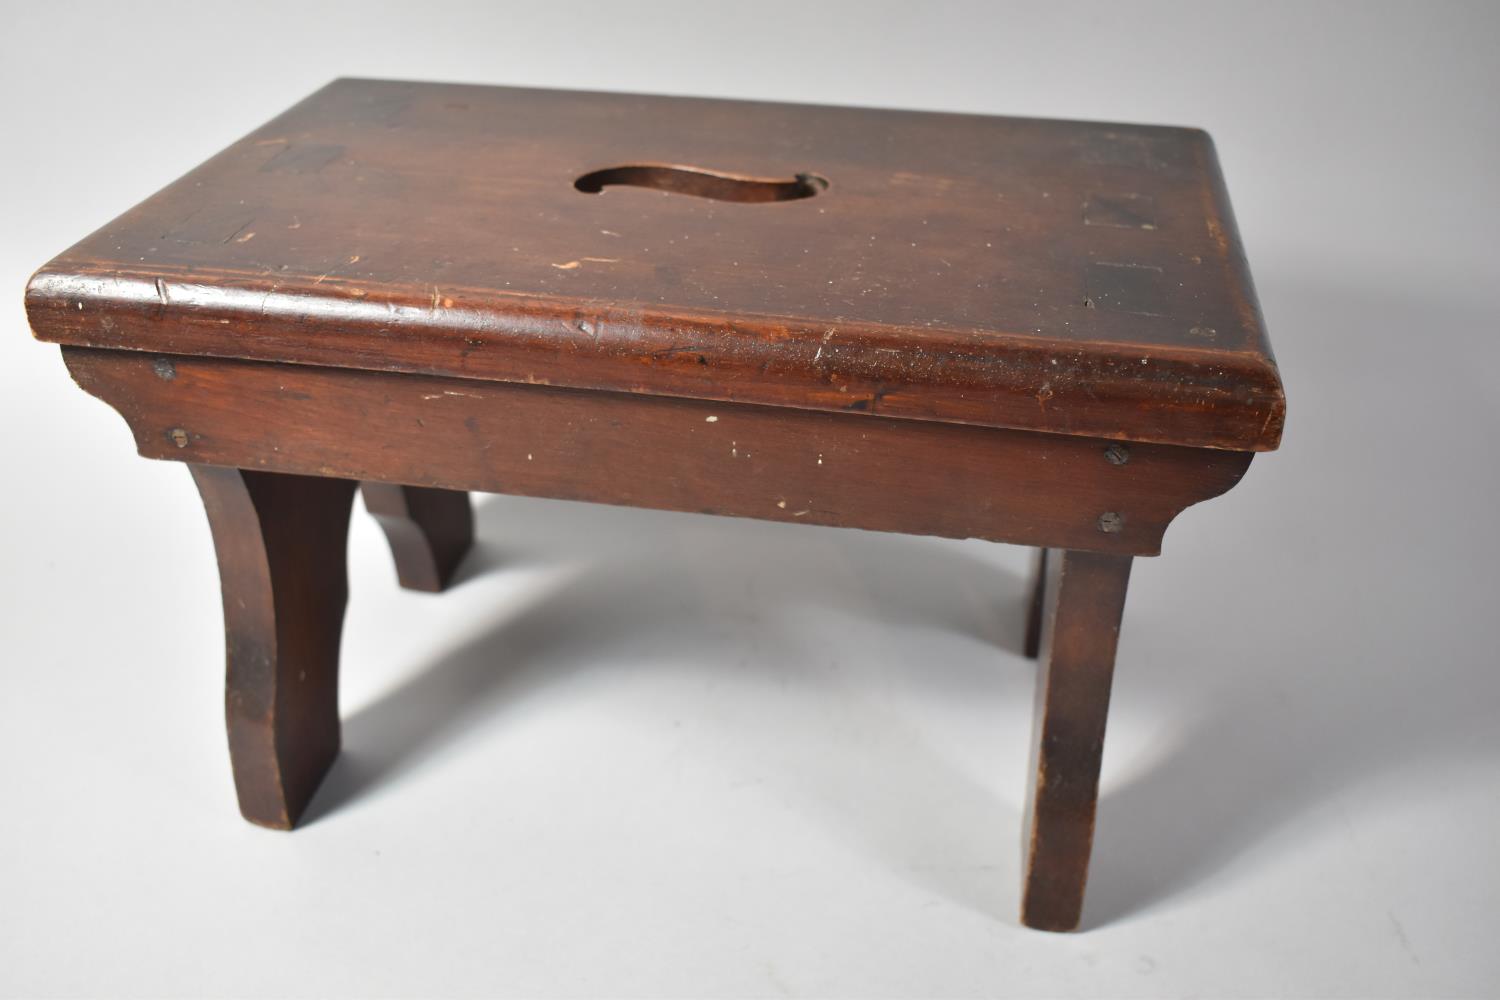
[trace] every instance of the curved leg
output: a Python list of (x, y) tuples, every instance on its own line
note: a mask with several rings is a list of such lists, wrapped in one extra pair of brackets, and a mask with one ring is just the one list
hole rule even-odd
[(434, 593), (444, 590), (472, 543), (474, 535), (473, 516), (468, 494), (462, 491), (397, 485), (366, 481), (360, 486), (366, 508), (379, 522), (391, 547), (401, 587)]
[(337, 682), (339, 645), (347, 595), (346, 540), (355, 484), (350, 481), (197, 465), (190, 465), (210, 522), (220, 569), (225, 624), (227, 671), (226, 711), (231, 759), (241, 812), (251, 822), (279, 829), (293, 828), (340, 748)]
[(1039, 547), (1036, 552), (1033, 571), (1030, 584), (1031, 592), (1027, 615), (1025, 639), (1023, 649), (1026, 656), (1034, 658), (1039, 655), (1047, 573), (1048, 549)]
[(1033, 786), (1027, 836), (1021, 922), (1036, 929), (1063, 931), (1075, 929), (1080, 920), (1092, 841), (1100, 768), (1112, 674), (1132, 558), (1076, 551), (1052, 551), (1048, 559), (1048, 579), (1041, 632), (1042, 671), (1039, 677), (1034, 742)]

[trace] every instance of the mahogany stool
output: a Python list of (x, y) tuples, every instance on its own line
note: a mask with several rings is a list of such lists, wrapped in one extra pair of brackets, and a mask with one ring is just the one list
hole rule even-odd
[(1227, 491), (1281, 435), (1285, 401), (1210, 138), (1200, 130), (774, 104), (345, 79), (332, 83), (54, 259), (30, 280), (25, 303), (35, 336), (58, 344), (77, 384), (120, 411), (145, 457), (187, 462), (204, 500), (220, 564), (226, 633), (228, 738), (241, 811), (253, 823), (291, 829), (340, 748), (336, 663), (346, 595), (345, 535), (357, 486), (389, 537), (403, 586), (441, 590), (472, 540), (471, 490), (1043, 546), (1026, 645), (1042, 658), (1022, 918), (1032, 928), (1074, 929), (1081, 913), (1112, 670), (1132, 556), (1157, 555), (1165, 528), (1184, 507)]

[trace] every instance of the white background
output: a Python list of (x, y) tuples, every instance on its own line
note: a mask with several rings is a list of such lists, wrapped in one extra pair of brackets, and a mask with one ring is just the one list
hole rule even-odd
[[(718, 4), (186, 3), (14, 4), (0, 13), (0, 381), (0, 525), (0, 990), (9, 994), (407, 996), (1493, 996), (1500, 981), (1500, 655), (1496, 651), (1500, 421), (1496, 178), (1500, 176), (1500, 6), (1431, 4), (883, 5), (752, 2)], [(20, 301), (26, 276), (56, 252), (336, 75), (393, 76), (1201, 125), (1215, 135), (1290, 398), (1284, 449), (1257, 459), (1240, 488), (1181, 517), (1160, 559), (1137, 562), (1120, 655), (1085, 932), (1047, 936), (1017, 926), (1018, 841), (1034, 667), (1018, 655), (1026, 553), (1021, 549), (530, 500), (481, 498), (479, 548), (461, 587), (438, 598), (399, 592), (377, 528), (356, 512), (345, 657), (346, 748), (304, 829), (286, 836), (237, 818), (222, 728), (220, 607), (209, 531), (185, 470), (136, 458), (123, 421), (70, 384), (55, 349), (29, 340)]]

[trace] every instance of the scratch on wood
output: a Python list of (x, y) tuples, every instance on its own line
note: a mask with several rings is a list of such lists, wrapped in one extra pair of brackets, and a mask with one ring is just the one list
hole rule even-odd
[(827, 346), (835, 333), (835, 329), (828, 329), (825, 333), (813, 359), (815, 363), (821, 359), (824, 350)]
[(551, 267), (562, 270), (573, 270), (579, 268), (583, 262), (606, 263), (614, 263), (619, 262), (619, 258), (589, 257), (582, 257), (582, 258), (560, 263), (554, 262), (550, 263)]
[(254, 232), (252, 231), (242, 238), (240, 236), (254, 221), (254, 216), (248, 218), (225, 237), (221, 242), (226, 244), (232, 241), (237, 242), (245, 242), (249, 239), (253, 238)]

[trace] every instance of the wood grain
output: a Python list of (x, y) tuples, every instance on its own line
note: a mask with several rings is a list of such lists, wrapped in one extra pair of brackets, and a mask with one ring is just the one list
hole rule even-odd
[(1047, 556), (1045, 607), (1041, 633), (1041, 670), (1037, 690), (1029, 812), (1024, 840), (1026, 854), (1021, 912), (1023, 923), (1037, 930), (1073, 931), (1080, 922), (1092, 844), (1100, 768), (1115, 658), (1131, 563), (1130, 557), (1072, 551), (1053, 551)]
[(347, 591), (345, 545), (355, 484), (346, 480), (286, 475), (193, 465), (192, 470), (208, 516), (220, 568), (226, 647), (226, 712), (231, 760), (241, 813), (253, 823), (280, 829), (292, 829), (339, 750), (338, 658)]
[[(773, 408), (337, 369), (67, 348), (65, 356), (77, 382), (125, 416), (145, 457), (459, 490), (474, 490), (951, 537), (965, 537), (1131, 554), (1157, 554), (1166, 526), (1183, 508), (1231, 488), (1242, 476), (1252, 453), (1134, 444), (1124, 465), (1107, 459), (1108, 442), (1068, 436)], [(1100, 528), (1105, 514), (1119, 517), (1118, 531)]]
[(24, 299), (35, 336), (58, 343), (76, 381), (123, 415), (143, 456), (191, 464), (213, 531), (223, 585), (230, 747), (242, 812), (255, 823), (291, 828), (338, 750), (337, 658), (346, 592), (344, 545), (355, 484), (388, 536), (403, 587), (444, 588), (473, 538), (470, 490), (1042, 546), (1027, 622), (1026, 652), (1042, 657), (1022, 921), (1033, 928), (1076, 928), (1082, 908), (1114, 656), (1132, 557), (1157, 554), (1167, 527), (1184, 508), (1235, 486), (1256, 452), (1278, 447), (1286, 404), (1211, 139), (1197, 129), (367, 80), (338, 80), (277, 117), (40, 268)]
[(474, 521), (471, 503), (466, 492), (367, 481), (361, 484), (361, 495), (367, 510), (381, 526), (392, 552), (402, 588), (435, 593), (444, 590), (474, 540)]
[[(671, 98), (347, 80), (331, 84), (44, 266), (31, 281), (25, 302), (36, 335), (63, 344), (316, 364), (734, 401), (1236, 450), (1275, 448), (1285, 404), (1211, 141), (1200, 130)], [(710, 174), (781, 178), (817, 173), (828, 185), (814, 197), (749, 204), (630, 186), (580, 193), (578, 179), (623, 164), (664, 164)]]

